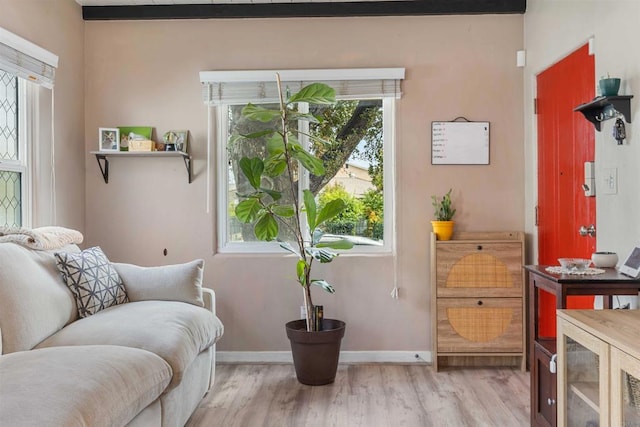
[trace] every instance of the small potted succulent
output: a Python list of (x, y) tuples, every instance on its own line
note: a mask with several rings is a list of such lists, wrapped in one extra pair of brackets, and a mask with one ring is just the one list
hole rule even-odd
[(434, 233), (436, 234), (438, 240), (450, 240), (454, 229), (454, 221), (452, 220), (457, 210), (452, 207), (451, 195), (452, 189), (451, 189), (441, 198), (435, 195), (432, 195), (432, 205), (434, 209), (434, 214), (435, 220), (431, 221)]

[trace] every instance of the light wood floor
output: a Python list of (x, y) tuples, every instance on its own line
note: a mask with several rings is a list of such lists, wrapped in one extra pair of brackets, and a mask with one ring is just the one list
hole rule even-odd
[(334, 384), (316, 387), (306, 386), (297, 382), (293, 365), (246, 365), (224, 364), (216, 366), (216, 380), (214, 388), (205, 398), (188, 422), (187, 427), (251, 427), (256, 426), (327, 427), (331, 426), (346, 427), (386, 427), (460, 426), (478, 427), (483, 426), (516, 427), (529, 425), (529, 374), (511, 368), (471, 369), (452, 369), (435, 373), (431, 366), (423, 365), (356, 364), (352, 365), (340, 365)]

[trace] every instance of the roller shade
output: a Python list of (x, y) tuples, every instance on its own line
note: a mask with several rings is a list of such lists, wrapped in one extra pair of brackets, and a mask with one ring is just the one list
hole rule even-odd
[(310, 83), (325, 83), (336, 90), (336, 97), (340, 99), (358, 99), (390, 97), (395, 98), (401, 98), (401, 81), (404, 77), (404, 68), (386, 68), (384, 69), (342, 69), (320, 70), (289, 70), (223, 71), (205, 71), (200, 73), (200, 80), (203, 85), (203, 98), (206, 105), (243, 104), (249, 102), (262, 102), (266, 103), (279, 101), (275, 74), (280, 73), (283, 89), (294, 93)]
[(0, 27), (0, 69), (16, 75), (27, 80), (38, 84), (50, 89), (54, 87), (55, 73), (58, 63), (58, 57), (50, 52)]

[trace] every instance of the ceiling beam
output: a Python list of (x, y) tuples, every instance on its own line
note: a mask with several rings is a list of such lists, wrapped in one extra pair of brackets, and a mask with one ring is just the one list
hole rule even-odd
[(317, 17), (407, 16), (414, 15), (458, 15), (481, 14), (523, 14), (526, 9), (526, 0), (407, 0), (403, 1), (364, 1), (342, 2), (258, 3), (176, 4), (168, 5), (97, 6), (82, 6), (83, 20), (146, 20), (169, 19), (266, 18)]

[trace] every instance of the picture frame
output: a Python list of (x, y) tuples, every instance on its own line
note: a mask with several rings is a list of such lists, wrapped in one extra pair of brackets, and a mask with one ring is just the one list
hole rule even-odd
[(120, 147), (120, 134), (118, 128), (99, 128), (99, 151), (119, 151)]
[(120, 151), (129, 151), (129, 137), (131, 133), (137, 135), (146, 139), (150, 141), (152, 140), (153, 127), (145, 126), (120, 126), (118, 127), (120, 134)]
[(177, 151), (188, 153), (189, 143), (189, 130), (169, 130), (164, 134), (163, 139), (164, 143), (169, 146), (173, 145), (173, 148)]

